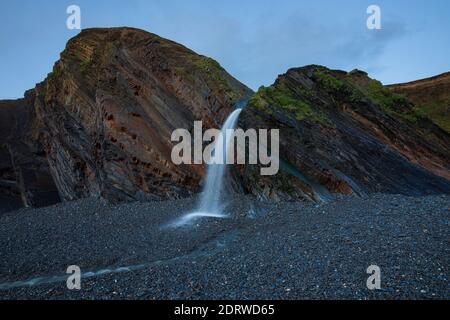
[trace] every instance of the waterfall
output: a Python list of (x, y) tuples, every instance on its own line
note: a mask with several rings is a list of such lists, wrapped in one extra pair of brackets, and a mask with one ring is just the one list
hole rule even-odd
[(200, 196), (198, 208), (195, 212), (187, 214), (173, 224), (175, 226), (181, 226), (190, 222), (191, 220), (203, 217), (207, 217), (222, 218), (227, 217), (222, 213), (223, 207), (222, 200), (224, 188), (224, 180), (226, 169), (226, 160), (231, 141), (231, 137), (226, 135), (228, 129), (234, 129), (237, 123), (238, 118), (242, 110), (240, 107), (244, 104), (238, 104), (238, 108), (232, 112), (223, 125), (221, 129), (221, 133), (214, 145), (214, 151), (210, 163), (207, 167), (206, 178), (202, 194)]
[(228, 129), (234, 129), (240, 113), (242, 109), (237, 109), (232, 112), (225, 122), (222, 128), (220, 137), (215, 144), (214, 154), (210, 165), (208, 165), (204, 189), (200, 201), (199, 212), (212, 214), (216, 215), (220, 215), (222, 210), (221, 205), (221, 198), (223, 190), (224, 179), (226, 168), (226, 159), (230, 144), (230, 137), (226, 138), (226, 133)]

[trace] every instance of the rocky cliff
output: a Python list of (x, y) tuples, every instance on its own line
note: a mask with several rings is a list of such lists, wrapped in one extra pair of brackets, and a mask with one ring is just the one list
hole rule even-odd
[(40, 129), (36, 119), (36, 115), (34, 107), (35, 98), (34, 91), (27, 91), (23, 99), (0, 101), (0, 212), (24, 206), (31, 207), (38, 207), (50, 205), (60, 201), (57, 189), (53, 181), (43, 147), (38, 138)]
[[(281, 172), (273, 177), (261, 177), (256, 166), (235, 167), (231, 172), (233, 186), (264, 199), (328, 199), (335, 193), (360, 195), (373, 192), (399, 193), (412, 195), (450, 193), (450, 138), (448, 133), (433, 122), (442, 123), (426, 113), (397, 92), (404, 94), (417, 103), (428, 105), (429, 99), (418, 100), (407, 90), (411, 85), (387, 88), (360, 71), (346, 72), (315, 66), (292, 69), (280, 76), (272, 86), (262, 87), (255, 93), (228, 74), (216, 61), (200, 55), (178, 44), (144, 31), (130, 28), (88, 29), (69, 41), (59, 60), (45, 80), (17, 101), (0, 101), (0, 194), (30, 206), (48, 205), (57, 201), (99, 196), (113, 202), (147, 199), (170, 199), (184, 197), (198, 191), (205, 172), (202, 165), (174, 165), (171, 160), (173, 130), (183, 128), (193, 131), (194, 120), (203, 120), (204, 128), (219, 128), (236, 104), (249, 99), (240, 119), (240, 126), (244, 128), (279, 128), (281, 137)], [(446, 90), (439, 81), (430, 83), (440, 86), (439, 93)], [(430, 91), (429, 85), (420, 95)]]
[(44, 82), (37, 87), (36, 111), (43, 130), (41, 137), (56, 184), (63, 199), (70, 200), (95, 195), (114, 201), (141, 199), (164, 199), (181, 197), (197, 191), (204, 172), (203, 166), (175, 166), (171, 160), (172, 141), (170, 141), (173, 130), (181, 127), (191, 131), (195, 120), (203, 120), (204, 128), (219, 127), (225, 118), (233, 109), (235, 104), (251, 94), (250, 90), (231, 76), (214, 60), (197, 54), (181, 45), (140, 30), (126, 28), (85, 30), (69, 42), (52, 72)]
[(428, 117), (436, 124), (449, 133), (450, 133), (450, 72), (433, 77), (412, 82), (388, 86), (389, 89), (408, 98), (408, 99), (416, 105), (416, 111)]
[(332, 70), (319, 66), (309, 66), (302, 68), (291, 69), (285, 74), (280, 76), (272, 86), (260, 88), (250, 100), (240, 119), (240, 125), (245, 128), (280, 128), (280, 150), (282, 173), (273, 177), (258, 177), (255, 166), (245, 166), (242, 171), (247, 190), (263, 198), (326, 199), (334, 193), (357, 194), (380, 192), (419, 195), (437, 193), (450, 193), (450, 135), (421, 114), (405, 97), (391, 92), (379, 82), (368, 77), (366, 73), (356, 70), (350, 73)]

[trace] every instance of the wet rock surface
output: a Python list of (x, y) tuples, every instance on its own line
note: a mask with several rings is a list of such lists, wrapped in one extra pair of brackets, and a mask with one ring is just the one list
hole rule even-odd
[[(448, 299), (448, 227), (450, 215), (450, 196), (410, 197), (378, 194), (362, 198), (346, 197), (324, 204), (302, 203), (263, 203), (248, 197), (235, 198), (228, 206), (229, 219), (204, 219), (179, 229), (167, 228), (169, 224), (194, 209), (197, 199), (144, 203), (138, 202), (114, 206), (93, 198), (40, 209), (26, 209), (0, 215), (0, 246), (2, 250), (2, 262), (0, 266), (0, 299), (243, 299), (321, 299), (325, 298), (390, 299)], [(65, 281), (65, 271), (69, 265), (78, 265), (85, 274), (80, 291), (68, 291)], [(366, 288), (367, 269), (371, 264), (381, 267), (381, 290), (371, 291)], [(31, 286), (17, 282), (31, 279), (38, 284)]]

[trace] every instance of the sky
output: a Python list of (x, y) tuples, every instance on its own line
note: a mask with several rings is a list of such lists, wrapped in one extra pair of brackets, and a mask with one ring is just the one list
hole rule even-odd
[[(260, 86), (272, 84), (278, 75), (286, 72), (289, 68), (313, 64), (325, 65), (330, 68), (349, 71), (356, 68), (367, 71), (370, 76), (386, 84), (410, 81), (427, 77), (450, 71), (450, 1), (438, 0), (345, 0), (280, 0), (276, 1), (260, 0), (96, 0), (0, 0), (0, 99), (9, 99), (22, 97), (25, 90), (32, 88), (47, 76), (69, 39), (77, 35), (80, 30), (69, 30), (66, 26), (67, 15), (66, 10), (69, 5), (78, 5), (81, 10), (81, 28), (126, 26), (140, 28), (178, 42), (201, 54), (214, 58), (229, 72), (239, 80), (255, 90)], [(377, 4), (381, 10), (381, 30), (369, 30), (366, 25), (368, 5)]]

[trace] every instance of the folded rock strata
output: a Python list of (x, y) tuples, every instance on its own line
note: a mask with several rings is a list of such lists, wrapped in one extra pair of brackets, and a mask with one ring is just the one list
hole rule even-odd
[[(8, 204), (21, 203), (27, 206), (39, 206), (87, 197), (100, 196), (112, 202), (152, 199), (172, 199), (188, 196), (199, 190), (205, 169), (202, 165), (174, 165), (171, 160), (173, 130), (183, 128), (193, 132), (194, 120), (202, 120), (204, 129), (219, 128), (238, 103), (248, 100), (239, 122), (241, 128), (280, 128), (281, 171), (277, 176), (260, 177), (258, 166), (235, 166), (230, 173), (232, 188), (256, 195), (263, 199), (291, 199), (326, 200), (337, 194), (362, 194), (380, 192), (419, 195), (450, 192), (450, 137), (445, 125), (449, 115), (440, 111), (446, 103), (446, 76), (431, 81), (387, 87), (356, 70), (350, 73), (314, 66), (292, 69), (280, 76), (272, 86), (262, 87), (255, 93), (227, 73), (216, 61), (198, 54), (181, 45), (144, 31), (130, 28), (86, 29), (69, 41), (49, 76), (34, 89), (27, 92), (24, 99), (0, 101), (0, 202), (6, 197)], [(434, 84), (440, 93), (439, 98), (434, 100), (426, 92), (432, 92)], [(431, 104), (440, 108), (438, 113), (426, 112)]]
[(243, 128), (278, 128), (280, 132), (281, 173), (275, 176), (259, 177), (255, 166), (246, 165), (242, 169), (246, 190), (260, 197), (274, 199), (326, 199), (337, 193), (358, 195), (377, 192), (419, 195), (438, 193), (450, 193), (450, 135), (424, 116), (403, 96), (393, 93), (379, 82), (368, 77), (366, 73), (356, 70), (349, 73), (314, 65), (301, 68), (295, 68), (280, 76), (272, 86), (260, 88), (251, 99), (241, 115), (240, 124)]
[(177, 166), (171, 162), (171, 135), (173, 130), (181, 128), (192, 131), (195, 120), (203, 120), (204, 129), (219, 127), (225, 118), (233, 109), (235, 104), (251, 94), (251, 90), (233, 78), (214, 60), (197, 54), (181, 45), (140, 30), (128, 28), (86, 30), (70, 41), (48, 78), (37, 87), (36, 111), (43, 128), (42, 140), (55, 181), (62, 198), (66, 201), (98, 194), (111, 201), (143, 199), (171, 199), (186, 196), (198, 190), (199, 184), (204, 174), (204, 166)]

